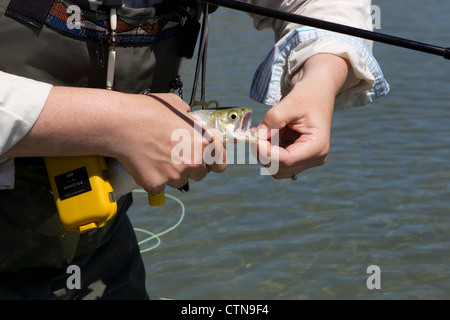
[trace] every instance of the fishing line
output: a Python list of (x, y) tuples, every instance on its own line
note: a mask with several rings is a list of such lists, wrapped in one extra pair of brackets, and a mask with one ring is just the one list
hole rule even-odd
[[(140, 252), (143, 253), (153, 250), (158, 247), (161, 243), (160, 237), (174, 230), (180, 225), (184, 218), (185, 214), (185, 207), (182, 201), (178, 198), (174, 196), (169, 194), (165, 194), (165, 196), (170, 198), (174, 200), (179, 204), (181, 208), (181, 212), (179, 220), (171, 227), (159, 233), (155, 234), (152, 232), (145, 229), (139, 228), (134, 228), (134, 232), (140, 232), (148, 235), (148, 237), (138, 242), (138, 245), (141, 246), (145, 243), (152, 240), (156, 239), (156, 244), (148, 248), (140, 249)], [(137, 194), (148, 194), (143, 190), (137, 189), (132, 191), (132, 193)]]

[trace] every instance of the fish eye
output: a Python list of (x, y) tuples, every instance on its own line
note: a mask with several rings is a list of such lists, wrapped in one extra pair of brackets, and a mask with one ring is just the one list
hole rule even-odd
[(232, 112), (228, 114), (228, 118), (231, 120), (235, 120), (239, 117), (238, 116), (236, 112)]

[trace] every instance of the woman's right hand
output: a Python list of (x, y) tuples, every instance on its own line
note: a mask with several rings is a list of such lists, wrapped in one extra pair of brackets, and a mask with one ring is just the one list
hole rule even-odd
[[(101, 155), (118, 159), (124, 167), (134, 178), (137, 184), (144, 188), (150, 195), (162, 192), (166, 185), (176, 188), (182, 187), (191, 179), (198, 181), (204, 178), (209, 171), (222, 172), (227, 168), (225, 151), (222, 145), (209, 138), (209, 133), (204, 135), (204, 129), (198, 126), (194, 126), (194, 118), (189, 115), (190, 107), (177, 95), (169, 93), (147, 95), (129, 94), (99, 89), (63, 87), (53, 87), (39, 117), (29, 132), (18, 142), (0, 156), (5, 158), (20, 157), (32, 157)], [(173, 149), (181, 141), (172, 141), (172, 134), (176, 129), (187, 134), (183, 139), (183, 150), (191, 150), (183, 155), (183, 162), (174, 162), (172, 158)], [(222, 152), (224, 161), (220, 163), (206, 164), (202, 152), (210, 143), (214, 143), (216, 150)], [(202, 156), (194, 158), (195, 152), (200, 150)], [(201, 132), (194, 133), (199, 127)]]
[[(134, 125), (129, 128), (122, 126), (116, 139), (125, 138), (120, 148), (120, 152), (116, 157), (134, 178), (138, 185), (142, 186), (148, 193), (155, 194), (164, 191), (165, 184), (178, 189), (188, 183), (188, 178), (198, 181), (204, 178), (210, 171), (221, 172), (227, 168), (225, 150), (222, 144), (218, 143), (219, 139), (211, 139), (211, 131), (205, 131), (200, 125), (194, 125), (195, 119), (188, 114), (190, 107), (179, 96), (169, 93), (153, 94), (137, 97), (143, 102), (135, 107), (133, 121)], [(220, 152), (223, 156), (221, 163), (206, 164), (203, 155), (203, 151), (210, 143), (214, 143), (216, 152)]]

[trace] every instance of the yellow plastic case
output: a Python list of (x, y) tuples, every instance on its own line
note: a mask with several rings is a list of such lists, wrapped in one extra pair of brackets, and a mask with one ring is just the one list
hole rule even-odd
[(79, 157), (48, 157), (44, 159), (46, 164), (48, 174), (61, 223), (66, 230), (82, 233), (105, 226), (108, 221), (114, 217), (117, 211), (117, 204), (114, 196), (113, 189), (109, 180), (105, 158), (100, 156), (83, 156)]

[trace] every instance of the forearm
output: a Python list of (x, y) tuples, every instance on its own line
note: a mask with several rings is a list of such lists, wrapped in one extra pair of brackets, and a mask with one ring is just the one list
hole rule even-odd
[(323, 90), (328, 92), (332, 95), (337, 95), (345, 81), (350, 67), (347, 60), (332, 54), (322, 53), (314, 56), (307, 60), (303, 66), (299, 70), (292, 78), (292, 82), (294, 85), (299, 82), (310, 82), (321, 83), (327, 87)]
[(191, 149), (201, 144), (202, 150), (211, 143), (201, 136), (194, 134), (194, 119), (187, 112), (191, 109), (181, 98), (174, 94), (154, 94), (149, 96), (123, 93), (97, 89), (54, 87), (51, 92), (39, 117), (27, 135), (1, 156), (2, 158), (40, 156), (67, 156), (100, 155), (116, 158), (145, 190), (152, 193), (160, 193), (166, 185), (178, 188), (186, 184), (189, 179), (200, 180), (210, 171), (220, 172), (226, 169), (226, 163), (206, 165), (206, 163), (195, 163), (194, 152), (186, 162), (176, 165), (172, 160), (172, 151), (177, 142), (172, 140), (172, 133), (176, 130), (185, 130), (190, 138), (186, 142)]
[(347, 60), (335, 55), (323, 53), (315, 55), (308, 59), (292, 78), (292, 84), (289, 91), (282, 100), (283, 104), (290, 105), (294, 112), (311, 107), (315, 109), (318, 114), (322, 113), (327, 115), (326, 120), (330, 120), (331, 118), (334, 106), (334, 99), (341, 89), (347, 77), (350, 68)]
[(103, 90), (95, 89), (60, 87), (53, 87), (43, 108), (36, 122), (27, 135), (0, 157), (58, 156), (70, 156), (96, 154), (105, 155), (112, 155), (114, 141), (111, 141), (115, 129), (119, 125), (121, 117), (120, 113), (125, 111), (124, 108), (129, 108), (124, 101), (126, 95), (121, 93)]

